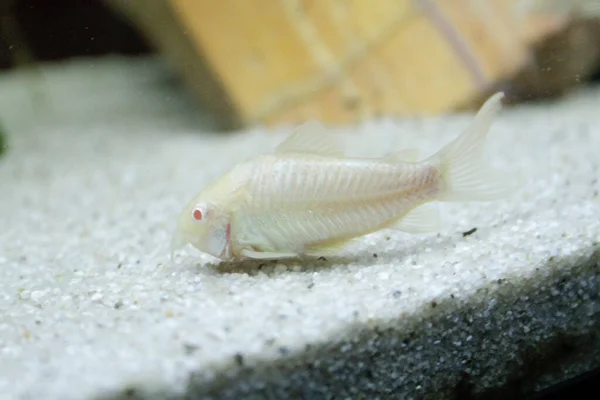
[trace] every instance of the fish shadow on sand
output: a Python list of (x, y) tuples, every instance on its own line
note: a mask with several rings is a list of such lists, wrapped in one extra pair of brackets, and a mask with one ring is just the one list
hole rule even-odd
[(286, 274), (305, 273), (309, 271), (346, 268), (350, 265), (364, 267), (385, 263), (403, 263), (407, 259), (417, 257), (423, 248), (435, 246), (441, 251), (445, 251), (456, 246), (458, 242), (466, 239), (462, 233), (452, 233), (434, 242), (435, 235), (419, 238), (417, 242), (412, 241), (407, 245), (402, 244), (401, 237), (391, 238), (393, 246), (389, 246), (390, 241), (383, 240), (382, 246), (374, 245), (354, 250), (350, 247), (336, 255), (320, 256), (308, 256), (277, 260), (259, 260), (249, 259), (234, 261), (204, 263), (201, 268), (209, 268), (220, 274), (227, 274), (242, 273), (250, 275), (255, 275), (262, 272), (270, 276), (281, 274), (274, 268), (284, 265)]
[(328, 269), (340, 267), (346, 267), (352, 264), (359, 264), (362, 257), (359, 255), (346, 254), (345, 251), (343, 254), (324, 257), (325, 256), (316, 257), (310, 256), (277, 260), (257, 260), (249, 259), (238, 261), (232, 261), (208, 264), (207, 267), (212, 268), (220, 274), (243, 273), (254, 275), (260, 272), (264, 272), (270, 275), (277, 274), (273, 269), (277, 266), (285, 266), (287, 269), (286, 273), (305, 272), (307, 270)]

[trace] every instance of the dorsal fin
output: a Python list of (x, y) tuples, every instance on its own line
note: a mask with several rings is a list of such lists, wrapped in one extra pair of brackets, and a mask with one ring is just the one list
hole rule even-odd
[(332, 156), (341, 156), (344, 154), (339, 144), (332, 135), (332, 133), (327, 131), (325, 127), (319, 122), (315, 120), (310, 120), (296, 128), (292, 134), (280, 144), (276, 147), (275, 152), (280, 153), (308, 153)]
[(417, 162), (420, 154), (420, 150), (416, 148), (407, 148), (389, 154), (385, 156), (385, 159), (389, 161)]

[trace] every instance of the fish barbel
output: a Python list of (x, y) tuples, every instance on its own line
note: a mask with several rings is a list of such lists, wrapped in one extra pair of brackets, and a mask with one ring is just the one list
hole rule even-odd
[(223, 260), (250, 258), (255, 259), (278, 259), (307, 256), (317, 256), (335, 253), (350, 241), (381, 229), (395, 229), (410, 233), (431, 232), (441, 228), (437, 210), (428, 203), (435, 201), (487, 201), (501, 198), (512, 192), (514, 179), (487, 166), (483, 155), (483, 146), (492, 122), (501, 108), (503, 93), (495, 93), (481, 107), (470, 126), (455, 139), (431, 157), (417, 162), (415, 150), (405, 149), (380, 158), (359, 158), (346, 156), (332, 137), (321, 125), (311, 122), (304, 124), (271, 152), (238, 164), (200, 192), (183, 208), (172, 243), (172, 253), (188, 243), (203, 252)]

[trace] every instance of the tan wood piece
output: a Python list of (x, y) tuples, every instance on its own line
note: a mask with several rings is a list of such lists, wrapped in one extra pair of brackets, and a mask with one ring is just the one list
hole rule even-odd
[(327, 123), (343, 124), (357, 122), (366, 117), (389, 115), (396, 116), (437, 113), (452, 110), (520, 70), (529, 60), (532, 43), (562, 27), (566, 18), (549, 14), (519, 16), (514, 7), (518, 0), (170, 0), (121, 1), (106, 0), (113, 6), (130, 17), (156, 46), (169, 57), (204, 106), (215, 113), (228, 127), (262, 124), (297, 123), (314, 118)]

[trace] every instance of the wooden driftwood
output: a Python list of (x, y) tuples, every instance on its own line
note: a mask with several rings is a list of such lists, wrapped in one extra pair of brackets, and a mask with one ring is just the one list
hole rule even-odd
[(202, 104), (216, 115), (227, 128), (256, 124), (297, 123), (314, 118), (327, 123), (352, 123), (371, 116), (430, 114), (449, 111), (469, 102), (522, 71), (532, 62), (532, 46), (549, 35), (558, 33), (569, 21), (564, 14), (518, 14), (517, 0), (367, 0), (155, 0), (133, 1), (107, 0), (112, 7), (127, 16), (154, 45), (169, 58)]

